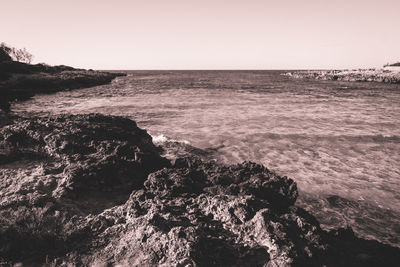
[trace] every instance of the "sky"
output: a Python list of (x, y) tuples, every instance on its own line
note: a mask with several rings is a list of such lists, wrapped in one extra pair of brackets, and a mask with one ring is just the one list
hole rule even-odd
[(0, 41), (19, 48), (24, 47), (34, 55), (34, 63), (44, 62), (53, 65), (63, 64), (77, 67), (99, 69), (327, 69), (381, 67), (384, 63), (400, 61), (400, 0), (394, 0), (192, 0), (0, 0)]

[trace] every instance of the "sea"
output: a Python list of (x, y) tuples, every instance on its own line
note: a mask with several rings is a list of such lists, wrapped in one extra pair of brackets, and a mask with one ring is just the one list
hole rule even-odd
[(12, 110), (20, 115), (33, 114), (40, 115), (74, 113), (98, 113), (123, 116), (136, 121), (139, 127), (146, 129), (153, 138), (154, 143), (164, 148), (164, 155), (172, 160), (179, 156), (193, 155), (225, 164), (233, 164), (250, 161), (262, 164), (279, 175), (289, 177), (296, 181), (300, 193), (296, 205), (306, 209), (318, 219), (323, 229), (329, 230), (341, 227), (351, 227), (358, 237), (380, 241), (400, 248), (400, 85), (368, 82), (347, 82), (294, 79), (283, 75), (286, 71), (194, 71), (125, 71), (128, 76), (116, 78), (111, 84), (89, 88), (60, 92), (48, 95), (38, 95), (27, 101), (13, 104)]

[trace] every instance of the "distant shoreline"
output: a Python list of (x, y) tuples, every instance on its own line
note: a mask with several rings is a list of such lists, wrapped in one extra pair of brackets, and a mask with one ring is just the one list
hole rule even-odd
[(392, 67), (394, 68), (372, 69), (366, 69), (344, 70), (315, 70), (297, 71), (287, 72), (282, 75), (297, 79), (305, 79), (342, 81), (357, 82), (376, 82), (396, 84), (400, 84), (400, 67)]

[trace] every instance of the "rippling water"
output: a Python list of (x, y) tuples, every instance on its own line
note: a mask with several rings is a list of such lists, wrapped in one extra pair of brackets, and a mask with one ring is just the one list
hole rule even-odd
[(120, 77), (108, 85), (49, 95), (36, 96), (31, 100), (14, 105), (13, 110), (20, 113), (33, 112), (41, 114), (78, 113), (94, 112), (125, 116), (133, 119), (159, 141), (180, 140), (186, 143), (166, 142), (176, 147), (180, 146), (184, 150), (197, 153), (193, 147), (200, 148), (203, 156), (229, 164), (249, 160), (261, 163), (280, 174), (293, 178), (298, 184), (300, 195), (297, 204), (305, 208), (317, 217), (326, 229), (350, 225), (359, 236), (399, 246), (400, 226), (400, 85), (295, 80), (282, 76), (280, 71), (129, 71), (128, 77)]

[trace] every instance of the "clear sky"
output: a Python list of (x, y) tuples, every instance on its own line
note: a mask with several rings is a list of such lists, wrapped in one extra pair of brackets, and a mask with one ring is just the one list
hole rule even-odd
[(63, 64), (79, 67), (99, 69), (285, 69), (379, 67), (386, 63), (400, 60), (400, 0), (195, 0), (0, 0), (0, 40), (18, 48), (26, 47), (35, 57), (35, 62), (45, 62), (51, 64)]

